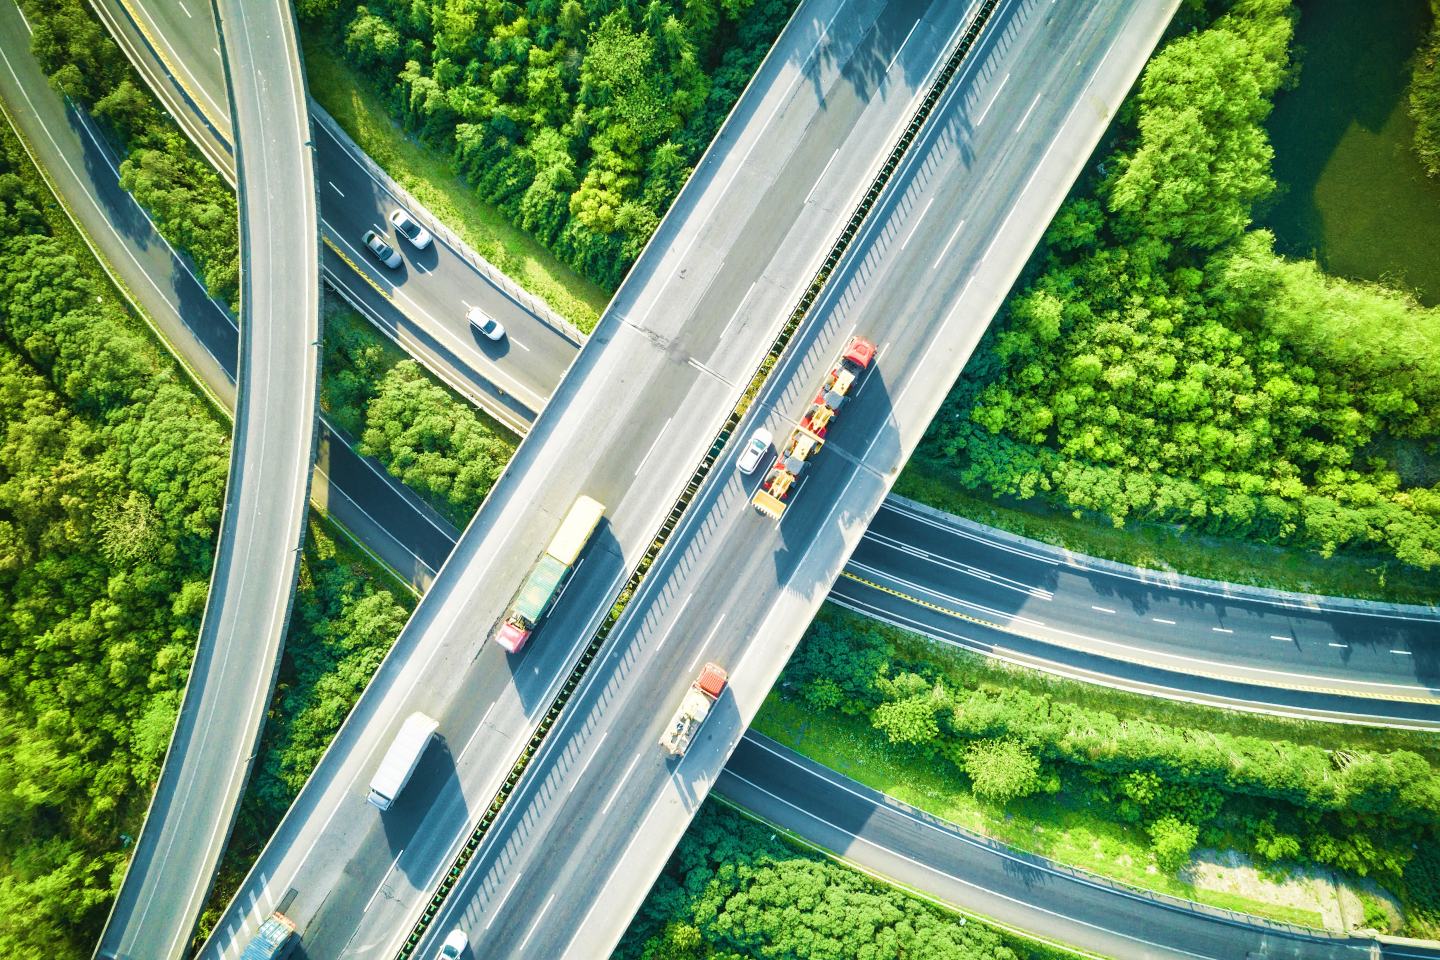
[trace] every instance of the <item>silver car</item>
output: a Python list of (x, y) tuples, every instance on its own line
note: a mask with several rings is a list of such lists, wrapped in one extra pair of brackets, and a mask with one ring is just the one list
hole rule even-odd
[(418, 250), (424, 249), (432, 243), (432, 234), (403, 209), (397, 209), (391, 213), (389, 220), (398, 234), (406, 239), (412, 246)]
[(491, 341), (498, 341), (505, 337), (506, 333), (504, 328), (499, 321), (485, 313), (479, 306), (469, 307), (467, 319), (472, 329)]
[(363, 235), (362, 240), (365, 246), (387, 267), (393, 269), (399, 268), (401, 264), (401, 258), (397, 251), (393, 248), (374, 230), (369, 230)]

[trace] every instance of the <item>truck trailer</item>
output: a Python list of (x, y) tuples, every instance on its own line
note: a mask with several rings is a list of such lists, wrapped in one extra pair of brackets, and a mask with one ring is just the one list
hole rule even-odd
[(671, 720), (659, 742), (662, 748), (672, 756), (680, 757), (684, 755), (698, 730), (710, 713), (713, 705), (724, 691), (728, 681), (728, 675), (726, 671), (711, 661), (706, 664), (698, 678), (687, 691), (678, 710)]
[(495, 631), (496, 642), (509, 653), (520, 651), (551, 607), (569, 578), (579, 557), (604, 514), (604, 506), (588, 496), (580, 495), (572, 506), (550, 544), (531, 569), (512, 600), (504, 617)]
[(290, 955), (299, 939), (296, 924), (279, 911), (271, 913), (247, 944), (239, 960), (280, 960)]
[(382, 811), (389, 809), (410, 778), (438, 728), (438, 722), (421, 712), (416, 712), (407, 717), (381, 762), (371, 782), (368, 801)]
[(784, 515), (787, 499), (806, 464), (823, 446), (828, 431), (843, 404), (854, 391), (864, 371), (868, 369), (874, 359), (875, 348), (873, 343), (861, 337), (852, 337), (829, 369), (801, 420), (780, 450), (779, 455), (752, 497), (752, 505), (761, 512), (778, 520)]

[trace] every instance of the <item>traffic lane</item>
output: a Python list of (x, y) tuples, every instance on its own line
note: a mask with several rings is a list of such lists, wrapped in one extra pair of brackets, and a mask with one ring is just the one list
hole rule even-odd
[[(339, 786), (336, 810), (343, 830), (328, 835), (327, 844), (345, 849), (345, 855), (328, 867), (317, 861), (292, 908), (308, 920), (305, 942), (311, 956), (381, 957), (395, 933), (408, 931), (415, 904), (427, 897), (479, 815), (480, 786), (506, 773), (568, 674), (573, 640), (591, 635), (607, 608), (596, 609), (598, 599), (614, 596), (626, 574), (612, 537), (602, 525), (549, 615), (519, 654), (507, 654), (489, 639), (498, 618), (472, 610), (461, 614), (455, 626), (469, 644), (455, 644), (436, 670), (465, 673), (469, 681), (457, 696), (414, 705), (438, 720), (450, 754), (456, 788), (432, 799), (424, 781), (406, 788), (406, 793), (419, 798), (399, 820), (399, 827), (380, 844), (371, 821), (377, 812), (364, 803), (365, 787), (390, 739), (378, 735), (365, 745), (361, 759)], [(387, 726), (396, 729), (407, 712), (397, 713)], [(481, 603), (510, 601), (509, 592), (502, 597), (486, 597)]]
[[(346, 146), (338, 142), (325, 124), (313, 124), (323, 220), (337, 233), (357, 244), (365, 229), (377, 229), (401, 255), (406, 264), (402, 271), (376, 270), (382, 284), (408, 287), (406, 293), (452, 331), (468, 352), (462, 354), (463, 361), (483, 364), (508, 356), (517, 376), (544, 397), (549, 394), (579, 350), (561, 332), (533, 314), (477, 271), (463, 256), (438, 236), (422, 251), (399, 236), (387, 219), (395, 209), (410, 209), (375, 177)], [(474, 336), (465, 319), (466, 303), (479, 306), (506, 326), (508, 340), (497, 345)]]
[(881, 510), (856, 560), (883, 568), (926, 587), (966, 598), (992, 610), (1097, 629), (1117, 638), (1128, 638), (1161, 647), (1241, 653), (1246, 659), (1287, 664), (1314, 664), (1313, 669), (1342, 669), (1348, 675), (1433, 686), (1439, 681), (1435, 659), (1440, 647), (1440, 622), (1419, 612), (1365, 612), (1206, 590), (1065, 564), (1015, 547), (981, 539), (973, 534), (894, 505)]
[[(1083, 596), (1062, 604), (1037, 600), (1012, 613), (1005, 602), (1012, 593), (1002, 583), (987, 591), (985, 577), (957, 567), (944, 556), (920, 557), (905, 543), (867, 538), (854, 553), (849, 569), (854, 575), (1006, 630), (1056, 644), (1067, 644), (1118, 655), (1186, 661), (1207, 672), (1246, 676), (1258, 682), (1323, 684), (1350, 686), (1383, 696), (1432, 696), (1434, 688), (1416, 679), (1413, 661), (1419, 659), (1392, 645), (1401, 642), (1394, 636), (1377, 638), (1361, 649), (1313, 635), (1325, 629), (1326, 621), (1292, 618), (1283, 626), (1249, 619), (1247, 607), (1239, 606), (1225, 622), (1232, 625), (1217, 630), (1204, 610), (1186, 620), (1182, 611), (1151, 608), (1136, 616), (1111, 598), (1108, 605), (1083, 603)], [(1377, 620), (1379, 631), (1405, 632), (1403, 624)], [(1254, 611), (1263, 619), (1267, 610)]]
[[(823, 500), (800, 498), (777, 526), (780, 532), (771, 534), (771, 543), (777, 538), (785, 545), (772, 552), (767, 550), (764, 536), (757, 539), (753, 531), (745, 528), (743, 537), (737, 534), (740, 519), (756, 521), (742, 502), (728, 512), (712, 508), (717, 487), (708, 492), (703, 490), (671, 542), (695, 546), (692, 537), (710, 541), (709, 548), (698, 558), (673, 546), (661, 556), (635, 601), (636, 610), (628, 614), (631, 624), (642, 623), (649, 599), (672, 587), (675, 594), (697, 592), (704, 570), (723, 571), (726, 585), (735, 582), (736, 572), (758, 562), (763, 566), (773, 563), (778, 569), (769, 571), (771, 591), (752, 591), (740, 600), (757, 605), (773, 599), (775, 583), (786, 583), (780, 604), (802, 606), (819, 602), (846, 551), (843, 542), (848, 538), (859, 539), (858, 518), (839, 495)], [(572, 903), (597, 903), (599, 896), (575, 896), (588, 889), (614, 890), (614, 876), (595, 876), (593, 870), (576, 875), (571, 882), (561, 882), (563, 874), (577, 863), (617, 862), (616, 875), (628, 863), (634, 870), (637, 860), (645, 863), (640, 877), (627, 875), (624, 896), (635, 891), (635, 904), (643, 894), (650, 866), (657, 870), (661, 861), (679, 835), (689, 818), (683, 792), (667, 785), (663, 793), (646, 790), (644, 782), (637, 780), (633, 791), (627, 790), (627, 800), (614, 816), (613, 821), (639, 825), (630, 843), (643, 843), (649, 848), (633, 861), (630, 846), (625, 847), (618, 860), (610, 859), (619, 840), (614, 830), (604, 831), (586, 846), (563, 845), (571, 857), (554, 865), (548, 862), (540, 867), (546, 875), (536, 879), (527, 867), (525, 883), (511, 893), (516, 899), (507, 903), (504, 916), (499, 916), (485, 941), (487, 947), (502, 945), (510, 956), (516, 949), (524, 952), (535, 927), (525, 932), (511, 923), (507, 916), (545, 917), (546, 937), (563, 937), (577, 918)], [(896, 438), (874, 433), (858, 456), (828, 455), (816, 468), (829, 475), (825, 486), (835, 489), (834, 477), (839, 474), (838, 490), (871, 498), (877, 508), (886, 484), (881, 480), (898, 469), (904, 441), (913, 443), (925, 425), (917, 418), (912, 422), (896, 424), (890, 431)], [(764, 634), (772, 650), (747, 646), (751, 637), (736, 638), (723, 631), (716, 651), (723, 657), (728, 648), (732, 664), (743, 650), (745, 659), (732, 673), (731, 690), (740, 690), (753, 711), (764, 690), (751, 690), (747, 693), (744, 679), (753, 659), (770, 655), (775, 662), (767, 662), (765, 669), (778, 674), (784, 656), (775, 656), (774, 643), (787, 645), (777, 653), (788, 654), (789, 646), (798, 640), (799, 632)], [(906, 363), (906, 352), (923, 351), (928, 357), (930, 348), (923, 342), (911, 342), (908, 351), (897, 346), (895, 352), (881, 346), (878, 372), (884, 373), (886, 361), (897, 366), (897, 384), (893, 391), (882, 389), (872, 378), (852, 404), (868, 405), (885, 419), (892, 403), (899, 404), (906, 385), (898, 372), (913, 370), (917, 365)], [(809, 369), (820, 370), (819, 356), (828, 360), (844, 339), (844, 324), (829, 322), (838, 318), (824, 316), (822, 304), (820, 318), (806, 325), (813, 342), (807, 350), (802, 336), (789, 363), (804, 378), (810, 371), (799, 367), (801, 355)], [(787, 410), (799, 405), (814, 385), (806, 381), (803, 387), (785, 373), (786, 362), (782, 360), (782, 369), (773, 374), (757, 404), (757, 410), (773, 404)], [(907, 307), (917, 288), (910, 277), (902, 273), (895, 276), (890, 285), (900, 291), (895, 307)], [(549, 831), (573, 821), (559, 813), (544, 815), (547, 849)], [(732, 725), (738, 738), (740, 722), (738, 714), (728, 722), (723, 713), (708, 721), (722, 731)], [(697, 630), (688, 611), (675, 617), (684, 625), (674, 630), (693, 635)], [(546, 890), (562, 888), (572, 895), (564, 901), (540, 900)], [(859, 276), (872, 269), (875, 278), (890, 272), (862, 260), (854, 275)], [(847, 305), (846, 296), (837, 286), (825, 295), (833, 309), (834, 304)], [(883, 316), (927, 316), (923, 311), (904, 309), (884, 311)], [(837, 561), (834, 571), (815, 564), (815, 558), (833, 556)], [(935, 391), (934, 384), (925, 402), (937, 407), (944, 388)], [(633, 747), (631, 739), (617, 744), (612, 738), (606, 749), (620, 751)], [(972, 345), (980, 333), (972, 324), (961, 339)], [(610, 903), (608, 923), (618, 914), (628, 915), (621, 905)], [(957, 354), (966, 349), (963, 344), (952, 346), (952, 365), (964, 362)], [(729, 469), (734, 453), (723, 454), (717, 469)], [(945, 327), (965, 325), (952, 323), (948, 310), (929, 313), (929, 317), (946, 313)], [(641, 771), (648, 767), (637, 743), (634, 748)], [(930, 159), (922, 148), (913, 165), (925, 165)], [(861, 459), (886, 466), (860, 468)], [(887, 228), (883, 217), (876, 225), (872, 235)], [(553, 950), (560, 941), (552, 939), (542, 948)], [(578, 925), (583, 929), (591, 920), (588, 912)], [(627, 629), (611, 642), (620, 642), (631, 632)], [(491, 841), (500, 850), (503, 832)], [(851, 425), (865, 422), (851, 413)], [(530, 775), (541, 778), (544, 764)], [(914, 329), (911, 337), (929, 342)], [(608, 726), (613, 730), (621, 725), (613, 719)], [(671, 578), (674, 570), (682, 571), (677, 580)], [(934, 296), (934, 291), (925, 291), (919, 297)], [(648, 713), (642, 717), (647, 724), (651, 718)], [(532, 842), (529, 846), (538, 850), (540, 844)], [(890, 441), (876, 448), (880, 440)], [(643, 676), (634, 683), (645, 683)], [(958, 280), (947, 293), (952, 294)], [(1101, 25), (1113, 28), (1115, 23)]]
[(162, 55), (165, 66), (174, 73), (181, 86), (224, 140), (233, 143), (233, 131), (214, 13), (209, 0), (105, 0), (107, 6), (119, 6), (132, 21), (141, 24), (146, 41)]
[(1193, 662), (1178, 658), (1143, 660), (1135, 656), (1111, 656), (1061, 643), (1048, 642), (975, 622), (911, 601), (847, 576), (836, 581), (829, 599), (853, 611), (929, 637), (943, 643), (1045, 671), (1123, 689), (1230, 708), (1312, 719), (1358, 722), (1421, 729), (1440, 729), (1440, 704), (1430, 698), (1368, 695), (1349, 691), (1340, 683), (1285, 687), (1260, 680), (1246, 682), (1227, 673), (1209, 673)]
[[(655, 419), (651, 411), (640, 411), (634, 404), (637, 387), (656, 374), (657, 357), (665, 358), (660, 371), (687, 366), (683, 353), (677, 356), (668, 349), (668, 343), (651, 338), (654, 331), (642, 331), (643, 342), (625, 344), (623, 357), (613, 352), (619, 344), (605, 342), (637, 332), (611, 319), (594, 339), (607, 350), (596, 354), (597, 343), (591, 342), (592, 360), (579, 381), (565, 385), (535, 428), (543, 438), (558, 433), (565, 438), (563, 455), (549, 442), (530, 453), (531, 444), (523, 444), (508, 473), (494, 491), (449, 563), (463, 571), (448, 579), (444, 569), (390, 655), (399, 666), (392, 672), (383, 667), (329, 754), (336, 759), (331, 768), (317, 770), (315, 782), (326, 797), (303, 793), (297, 802), (297, 819), (283, 826), (256, 870), (263, 886), (241, 892), (239, 912), (221, 924), (216, 945), (235, 950), (231, 938), (255, 918), (246, 916), (255, 904), (274, 901), (292, 880), (298, 889), (325, 888), (325, 882), (301, 882), (291, 867), (298, 858), (285, 855), (295, 835), (315, 836), (302, 821), (324, 809), (322, 823), (334, 816), (330, 796), (337, 781), (356, 776), (353, 746), (362, 740), (357, 732), (376, 715), (403, 708), (422, 673), (431, 671), (430, 660), (448, 645), (444, 636), (455, 616), (469, 605), (459, 605), (458, 596), (473, 597), (497, 559), (495, 550), (510, 542), (535, 542), (542, 545), (555, 528), (548, 527), (542, 540), (532, 526), (521, 535), (511, 501), (562, 512), (574, 498), (576, 481), (605, 483), (603, 476), (621, 468), (626, 486), (634, 482), (635, 467), (615, 467), (603, 455), (610, 447), (636, 457), (659, 436), (636, 437), (635, 423), (644, 424)], [(702, 414), (706, 426), (698, 428), (692, 416), (669, 433), (681, 441), (671, 447), (661, 443), (650, 482), (665, 493), (651, 495), (645, 505), (645, 516), (634, 521), (632, 535), (638, 550), (649, 537), (672, 501), (671, 486), (678, 488), (707, 442), (709, 419), (718, 424), (733, 397), (734, 387), (691, 373), (689, 393), (681, 392), (658, 409), (689, 409)], [(747, 242), (768, 242), (779, 256), (794, 258), (794, 250), (781, 244), (788, 235), (792, 247), (807, 250), (814, 244), (804, 241), (808, 235), (832, 229), (828, 221), (813, 219), (801, 224), (787, 222), (788, 232), (777, 232), (774, 222), (760, 238), (747, 237)], [(800, 161), (793, 154), (815, 151), (820, 145), (805, 141), (805, 122), (778, 127), (785, 135), (786, 150), (778, 154), (764, 153), (758, 162), (778, 167)], [(677, 205), (680, 219), (663, 225), (654, 242), (661, 245), (661, 253), (678, 236), (691, 245), (699, 238), (686, 215), (698, 201), (684, 193)], [(601, 429), (562, 414), (573, 406), (586, 410), (597, 409), (591, 399), (612, 404), (618, 394), (630, 406), (608, 410)], [(506, 569), (487, 580), (517, 585), (539, 547), (525, 551), (525, 562), (511, 556)], [(462, 685), (465, 671), (459, 669), (430, 682), (431, 689), (442, 701)], [(781, 90), (797, 70), (773, 63), (761, 71), (769, 90)], [(767, 92), (760, 95), (771, 120), (780, 114), (788, 94), (772, 98)], [(531, 484), (523, 478), (533, 469), (547, 478), (574, 478), (563, 484)], [(682, 303), (664, 313), (671, 326), (684, 320), (690, 305)], [(749, 161), (747, 153), (710, 163), (726, 170)], [(704, 234), (715, 228), (733, 234), (739, 220), (705, 225)], [(518, 752), (518, 743), (488, 745), (505, 753), (507, 760)], [(603, 464), (588, 474), (576, 474), (574, 464)], [(638, 296), (622, 287), (620, 311)], [(800, 112), (816, 109), (813, 95), (808, 105), (796, 99)], [(845, 19), (844, 31), (864, 26)], [(510, 590), (495, 600), (498, 611)], [(633, 422), (626, 422), (630, 413), (644, 413)], [(737, 207), (753, 203), (753, 198), (742, 198)], [(833, 151), (828, 143), (822, 148), (827, 156)], [(755, 362), (765, 345), (757, 344)], [(334, 864), (326, 864), (321, 872), (331, 872)], [(476, 792), (488, 797), (494, 790), (481, 790)], [(624, 434), (615, 434), (624, 422)]]
[(1262, 951), (1266, 957), (1347, 960), (1368, 957), (1373, 940), (1308, 935), (1241, 916), (1210, 915), (1186, 904), (1149, 896), (974, 834), (844, 777), (752, 732), (740, 742), (716, 785), (717, 792), (760, 817), (850, 861), (950, 905), (1023, 930), (1045, 930), (1050, 938), (1106, 956), (1229, 960)]

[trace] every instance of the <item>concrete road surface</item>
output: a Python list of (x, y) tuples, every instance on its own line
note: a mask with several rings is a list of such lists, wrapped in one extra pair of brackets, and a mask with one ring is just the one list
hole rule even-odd
[[(1001, 2), (851, 250), (761, 391), (737, 438), (762, 425), (782, 438), (808, 407), (825, 372), (853, 333), (870, 337), (880, 346), (873, 365), (829, 429), (824, 450), (805, 472), (779, 522), (754, 510), (748, 501), (761, 475), (742, 476), (734, 468), (741, 441), (729, 445), (510, 797), (415, 953), (428, 959), (449, 929), (464, 929), (478, 956), (553, 958), (604, 956), (618, 940), (857, 543), (1152, 49), (1177, 6), (1145, 0), (1011, 0)], [(728, 669), (731, 681), (684, 759), (670, 760), (656, 742), (686, 690), (706, 660)]]
[[(1022, 853), (880, 793), (824, 767), (752, 731), (743, 737), (714, 787), (721, 796), (857, 866), (964, 911), (1101, 956), (1155, 960), (1227, 960), (1252, 957), (1273, 960), (1371, 960), (1377, 945), (1374, 939), (1326, 935), (1136, 889), (1033, 855)], [(1388, 943), (1378, 948), (1381, 957), (1440, 957), (1440, 949), (1418, 944)]]
[[(801, 7), (618, 294), (614, 303), (445, 566), (220, 923), (204, 956), (233, 956), (265, 911), (288, 897), (288, 912), (304, 925), (309, 956), (381, 956), (447, 865), (454, 845), (490, 796), (681, 489), (909, 117), (965, 9), (955, 0), (815, 0)], [(553, 612), (521, 655), (509, 657), (486, 639), (516, 588), (579, 492), (607, 504), (607, 517)], [(397, 805), (383, 815), (365, 803), (366, 783), (403, 717), (422, 709), (438, 719), (443, 742), (431, 751)]]
[[(542, 318), (552, 315), (500, 279), (478, 270), (467, 252), (449, 242), (450, 231), (440, 229), (429, 248), (419, 252), (398, 236), (386, 220), (394, 209), (405, 207), (433, 228), (437, 225), (400, 196), (399, 188), (330, 123), (317, 118), (312, 128), (321, 220), (327, 242), (326, 277), (377, 326), (449, 384), (516, 431), (525, 432), (576, 355), (579, 337)], [(234, 179), (229, 119), (221, 108), (227, 95), (207, 0), (96, 0), (95, 9), (148, 84), (217, 167)], [(510, 336), (497, 345), (474, 333), (464, 317), (470, 305), (478, 306), (504, 324)], [(361, 246), (361, 235), (374, 227), (404, 258), (400, 269), (387, 269)]]
[(315, 434), (319, 365), (319, 230), (305, 91), (290, 5), (283, 0), (260, 3), (221, 0), (220, 9), (233, 93), (232, 110), (238, 134), (241, 272), (239, 375), (229, 476), (215, 563), (195, 657), (177, 724), (148, 814), (97, 952), (104, 957), (162, 960), (183, 955), (228, 837), (261, 732), (288, 619), (304, 529)]

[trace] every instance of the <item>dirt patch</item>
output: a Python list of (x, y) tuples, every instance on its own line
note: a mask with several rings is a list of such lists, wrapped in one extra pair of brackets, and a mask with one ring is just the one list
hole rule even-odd
[(1347, 921), (1352, 914), (1359, 920), (1362, 915), (1357, 897), (1352, 910), (1347, 911), (1330, 872), (1311, 868), (1257, 867), (1249, 857), (1237, 851), (1200, 849), (1183, 873), (1184, 878), (1198, 888), (1245, 897), (1251, 900), (1316, 912), (1322, 916), (1325, 929), (1336, 932), (1353, 929)]

